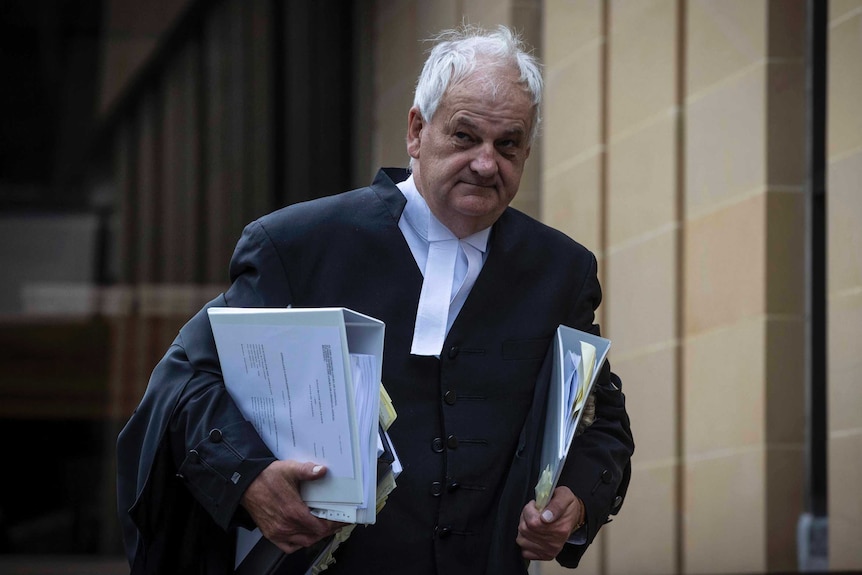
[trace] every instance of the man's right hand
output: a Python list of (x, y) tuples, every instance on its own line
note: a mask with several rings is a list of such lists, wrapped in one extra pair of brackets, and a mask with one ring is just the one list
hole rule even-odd
[(308, 462), (304, 463), (290, 460), (280, 460), (272, 463), (251, 483), (242, 498), (241, 503), (248, 512), (265, 537), (286, 553), (292, 553), (300, 548), (307, 547), (339, 530), (346, 524), (315, 517), (300, 496), (299, 489), (300, 482), (318, 479), (324, 476), (326, 472), (325, 467)]

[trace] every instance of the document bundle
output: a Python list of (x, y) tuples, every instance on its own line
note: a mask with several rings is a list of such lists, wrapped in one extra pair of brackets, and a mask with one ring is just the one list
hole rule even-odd
[(584, 407), (605, 361), (611, 344), (610, 340), (562, 325), (556, 331), (553, 343), (553, 362), (545, 422), (545, 428), (541, 454), (540, 475), (536, 488), (536, 506), (540, 511), (546, 506), (559, 480), (568, 452), (584, 413)]
[(210, 308), (208, 312), (226, 388), (245, 417), (250, 421), (276, 458), (319, 463), (328, 467), (325, 477), (300, 484), (301, 496), (316, 516), (349, 524), (337, 535), (306, 552), (287, 556), (255, 530), (238, 529), (236, 573), (317, 573), (331, 564), (333, 551), (348, 536), (355, 524), (373, 524), (401, 469), (387, 431), (397, 415), (381, 382), (384, 324), (378, 320), (345, 308), (227, 308)]

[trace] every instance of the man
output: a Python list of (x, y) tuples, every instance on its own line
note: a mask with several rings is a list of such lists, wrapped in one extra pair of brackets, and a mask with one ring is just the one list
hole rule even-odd
[[(468, 28), (442, 34), (425, 64), (408, 117), (407, 146), (413, 172), (382, 170), (370, 187), (284, 208), (247, 226), (230, 263), (231, 287), (207, 306), (268, 307), (348, 307), (386, 322), (383, 381), (400, 416), (389, 431), (404, 468), (375, 525), (357, 527), (337, 552), (329, 573), (525, 573), (529, 560), (553, 560), (574, 567), (609, 515), (618, 511), (627, 487), (633, 444), (619, 379), (605, 366), (595, 388), (595, 421), (576, 439), (557, 489), (542, 514), (530, 498), (539, 474), (537, 462), (549, 376), (548, 348), (559, 323), (598, 334), (593, 314), (601, 299), (594, 255), (574, 241), (508, 207), (514, 197), (539, 124), (542, 83), (538, 66), (508, 29), (491, 32)], [(298, 483), (318, 479), (327, 471), (314, 462), (276, 461), (225, 391), (206, 313), (204, 309), (188, 322), (155, 370), (141, 404), (119, 437), (119, 505), (132, 573), (230, 573), (233, 567), (234, 525), (258, 526), (266, 537), (289, 554), (336, 532), (341, 525), (314, 517), (298, 496)]]

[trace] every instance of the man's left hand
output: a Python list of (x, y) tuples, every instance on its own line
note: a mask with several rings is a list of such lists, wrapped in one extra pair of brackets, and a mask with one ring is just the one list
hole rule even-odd
[(551, 560), (558, 555), (576, 527), (583, 522), (585, 512), (582, 501), (567, 487), (557, 487), (545, 509), (541, 512), (536, 508), (535, 501), (530, 501), (522, 511), (516, 541), (522, 550), (522, 556), (528, 560)]

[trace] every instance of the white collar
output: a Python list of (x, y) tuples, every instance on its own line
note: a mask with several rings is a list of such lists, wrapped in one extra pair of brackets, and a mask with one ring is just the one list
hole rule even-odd
[[(408, 200), (402, 215), (408, 223), (424, 240), (429, 242), (450, 239), (459, 239), (451, 231), (434, 216), (425, 200), (416, 187), (413, 174), (411, 174), (408, 179), (396, 185)], [(469, 244), (483, 253), (486, 251), (491, 227), (487, 227), (461, 240)]]

